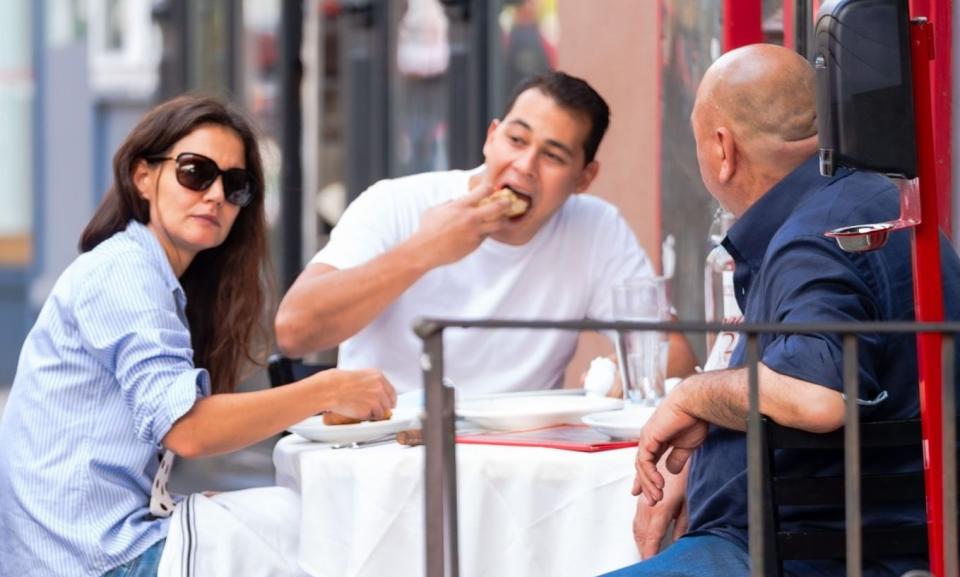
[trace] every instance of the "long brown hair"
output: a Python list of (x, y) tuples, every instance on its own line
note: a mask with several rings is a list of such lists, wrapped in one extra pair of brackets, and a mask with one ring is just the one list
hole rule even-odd
[(254, 175), (255, 189), (252, 202), (241, 209), (225, 241), (219, 246), (199, 252), (179, 280), (187, 296), (187, 313), (196, 366), (209, 370), (214, 393), (233, 391), (242, 371), (251, 363), (262, 365), (269, 346), (270, 333), (265, 306), (272, 301), (273, 285), (267, 248), (264, 203), (264, 179), (262, 162), (253, 124), (239, 108), (216, 97), (201, 95), (184, 95), (165, 102), (148, 112), (120, 146), (113, 159), (113, 184), (80, 237), (80, 250), (86, 252), (125, 228), (131, 219), (146, 224), (150, 219), (150, 204), (139, 194), (131, 176), (139, 160), (165, 155), (180, 140), (204, 124), (220, 125), (236, 132), (244, 144), (246, 169)]

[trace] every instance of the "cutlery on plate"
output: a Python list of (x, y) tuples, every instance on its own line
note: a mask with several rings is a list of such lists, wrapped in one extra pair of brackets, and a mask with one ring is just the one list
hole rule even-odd
[(395, 441), (396, 437), (393, 433), (388, 435), (365, 440), (339, 443), (330, 446), (331, 449), (351, 449), (372, 446), (389, 443)]

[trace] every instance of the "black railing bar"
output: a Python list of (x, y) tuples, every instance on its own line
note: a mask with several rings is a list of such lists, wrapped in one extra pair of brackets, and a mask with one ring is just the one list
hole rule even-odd
[(445, 552), (447, 556), (446, 575), (453, 577), (458, 577), (459, 573), (458, 503), (457, 482), (457, 473), (455, 447), (455, 388), (442, 382), (440, 386), (443, 393), (443, 402), (442, 425), (444, 474), (444, 493), (446, 497), (444, 504), (446, 513), (445, 520), (445, 528), (447, 536)]
[(957, 525), (958, 513), (957, 490), (956, 431), (956, 401), (955, 388), (945, 384), (954, 383), (956, 367), (955, 358), (956, 340), (952, 334), (944, 334), (942, 338), (942, 361), (943, 367), (942, 380), (944, 384), (942, 396), (943, 425), (942, 426), (944, 486), (943, 512), (944, 532), (944, 541), (943, 545), (946, 577), (959, 577), (958, 559), (958, 529)]
[(748, 333), (746, 344), (746, 362), (748, 369), (748, 409), (747, 428), (748, 494), (757, 498), (748, 499), (748, 550), (751, 561), (751, 577), (765, 577), (766, 563), (770, 562), (766, 555), (765, 541), (766, 531), (763, 503), (759, 496), (763, 495), (763, 451), (760, 408), (759, 410), (759, 380), (758, 376), (759, 350), (757, 335)]
[(960, 322), (919, 323), (902, 321), (805, 323), (752, 323), (732, 324), (689, 321), (655, 322), (639, 321), (545, 320), (485, 319), (443, 319), (426, 318), (416, 321), (414, 329), (418, 336), (425, 338), (444, 328), (515, 328), (539, 330), (591, 330), (595, 331), (642, 330), (669, 332), (719, 332), (723, 331), (761, 334), (848, 333), (854, 334), (899, 333), (960, 333)]
[(426, 570), (427, 577), (456, 577), (458, 573), (458, 545), (456, 529), (457, 506), (455, 481), (449, 485), (446, 479), (455, 478), (456, 464), (452, 447), (453, 439), (448, 437), (448, 431), (452, 431), (454, 419), (450, 396), (443, 381), (443, 335), (441, 330), (424, 339), (424, 350), (419, 361), (424, 375), (426, 416), (423, 428), (425, 451), (425, 477), (424, 481)]
[(859, 363), (857, 350), (858, 346), (856, 335), (844, 334), (843, 345), (843, 384), (845, 396), (844, 441), (844, 464), (846, 551), (846, 573), (848, 577), (861, 577), (862, 573), (861, 496), (860, 475), (860, 447), (859, 408), (857, 402), (859, 395)]

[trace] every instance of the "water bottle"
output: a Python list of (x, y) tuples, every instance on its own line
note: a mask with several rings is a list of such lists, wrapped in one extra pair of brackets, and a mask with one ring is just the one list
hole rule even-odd
[[(713, 246), (705, 261), (704, 279), (705, 301), (705, 318), (707, 322), (721, 322), (734, 323), (742, 320), (742, 313), (736, 300), (733, 282), (735, 264), (733, 259), (721, 243), (728, 231), (735, 221), (735, 216), (718, 207), (709, 234), (709, 239)], [(707, 352), (711, 356), (718, 336), (716, 333), (706, 333)]]

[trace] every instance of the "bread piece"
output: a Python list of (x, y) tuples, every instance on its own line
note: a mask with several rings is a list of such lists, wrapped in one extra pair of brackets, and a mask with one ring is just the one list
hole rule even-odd
[(529, 209), (529, 201), (526, 199), (517, 195), (510, 187), (504, 186), (483, 199), (477, 205), (480, 206), (503, 199), (511, 200), (511, 204), (505, 215), (509, 217), (514, 217), (522, 215)]
[[(323, 414), (323, 424), (329, 426), (354, 424), (362, 423), (362, 420), (357, 419), (331, 412), (327, 412)], [(392, 411), (387, 410), (383, 418), (381, 419), (368, 419), (371, 420), (386, 420), (392, 418)]]

